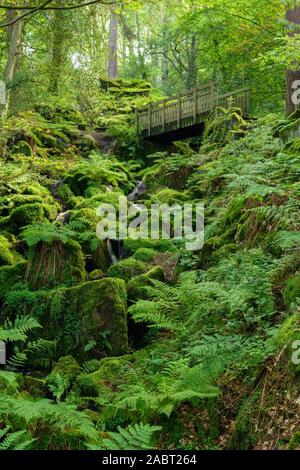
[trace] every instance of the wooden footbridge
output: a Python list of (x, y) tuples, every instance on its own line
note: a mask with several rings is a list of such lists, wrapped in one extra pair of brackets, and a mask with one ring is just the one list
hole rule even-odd
[(249, 100), (250, 92), (249, 88), (243, 88), (224, 94), (219, 94), (217, 85), (213, 82), (202, 86), (191, 91), (179, 94), (157, 102), (153, 102), (146, 106), (136, 110), (137, 127), (139, 135), (143, 138), (155, 141), (170, 142), (200, 135), (204, 128), (205, 122), (212, 113), (217, 113), (217, 108), (222, 107), (228, 109), (231, 107), (236, 107), (241, 108), (244, 116), (249, 116)]

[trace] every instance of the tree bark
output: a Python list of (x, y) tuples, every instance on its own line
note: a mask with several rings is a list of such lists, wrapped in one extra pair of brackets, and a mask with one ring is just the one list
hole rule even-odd
[(118, 35), (119, 19), (118, 15), (115, 11), (115, 7), (111, 6), (110, 14), (109, 37), (109, 46), (108, 69), (108, 78), (113, 79), (117, 78), (118, 72)]
[(197, 81), (197, 68), (196, 64), (197, 54), (197, 40), (195, 35), (192, 35), (190, 46), (188, 43), (187, 45), (189, 50), (188, 59), (188, 70), (186, 84), (186, 89), (189, 90), (196, 87)]
[[(293, 103), (292, 97), (295, 90), (292, 88), (293, 82), (300, 79), (300, 70), (294, 70), (288, 69), (286, 76), (286, 115), (288, 116), (296, 110), (297, 105)], [(300, 32), (300, 6), (296, 6), (287, 10), (286, 19), (290, 22), (292, 29), (289, 33), (290, 37)], [(296, 26), (299, 25), (299, 27)]]
[(66, 13), (58, 10), (54, 14), (52, 32), (53, 36), (52, 43), (52, 55), (50, 68), (49, 91), (51, 93), (58, 94), (59, 88), (59, 84), (62, 72), (62, 70), (65, 58), (65, 42), (66, 38), (65, 17)]
[[(19, 21), (8, 28), (8, 44), (7, 59), (4, 71), (4, 80), (6, 87), (13, 81), (16, 67), (19, 50), (21, 43), (23, 27), (23, 21)], [(7, 113), (9, 106), (11, 96), (11, 92), (8, 87), (6, 95), (6, 104), (1, 110), (1, 115), (3, 116)], [(8, 10), (7, 15), (8, 21), (12, 21), (18, 13), (15, 11)]]

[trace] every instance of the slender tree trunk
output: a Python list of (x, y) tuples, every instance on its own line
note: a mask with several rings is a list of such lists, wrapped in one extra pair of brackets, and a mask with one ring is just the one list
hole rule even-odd
[[(292, 86), (295, 81), (300, 79), (300, 70), (287, 70), (286, 83), (286, 114), (289, 115), (296, 109), (297, 105), (293, 103), (292, 96), (295, 91)], [(288, 33), (291, 37), (300, 32), (300, 6), (295, 6), (288, 9), (286, 15), (286, 19), (290, 22), (292, 30)], [(299, 27), (296, 26), (299, 25)]]
[(193, 35), (191, 39), (191, 42), (189, 48), (188, 69), (188, 71), (186, 85), (187, 90), (189, 90), (195, 87), (196, 87), (197, 81), (197, 68), (196, 64), (197, 54), (197, 40), (195, 35)]
[(60, 80), (61, 78), (62, 70), (65, 60), (66, 22), (65, 12), (57, 10), (54, 14), (53, 24), (52, 55), (50, 68), (49, 91), (51, 93), (58, 94)]
[(168, 19), (167, 6), (165, 2), (164, 6), (163, 23), (163, 31), (162, 33), (163, 37), (163, 41), (162, 70), (162, 87), (165, 92), (169, 91), (168, 90), (169, 80), (169, 67), (168, 54), (169, 50), (168, 43), (168, 34), (167, 29)]
[(137, 49), (139, 62), (139, 66), (141, 77), (141, 78), (146, 79), (147, 77), (145, 67), (144, 53), (143, 50), (141, 32), (141, 27), (140, 23), (139, 14), (140, 13), (136, 12), (136, 21), (137, 41)]
[(110, 12), (109, 38), (109, 46), (108, 69), (108, 78), (113, 79), (117, 78), (118, 72), (118, 35), (119, 19), (118, 15), (115, 11), (115, 7), (112, 5)]
[[(8, 28), (8, 48), (7, 59), (4, 71), (4, 82), (7, 87), (13, 81), (20, 47), (21, 43), (23, 27), (23, 22), (19, 21), (13, 25)], [(8, 110), (11, 97), (11, 92), (9, 87), (6, 94), (6, 104), (1, 110), (1, 115), (4, 116)], [(7, 14), (8, 22), (14, 19), (17, 13), (13, 11), (8, 10)]]

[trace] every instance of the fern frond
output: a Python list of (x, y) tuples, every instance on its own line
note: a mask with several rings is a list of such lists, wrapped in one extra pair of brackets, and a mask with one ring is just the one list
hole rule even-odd
[(110, 438), (103, 439), (103, 443), (105, 448), (109, 450), (149, 450), (154, 449), (153, 442), (154, 434), (162, 430), (162, 427), (158, 426), (152, 426), (148, 424), (140, 424), (136, 424), (129, 426), (125, 429), (118, 427), (118, 433), (112, 432), (108, 433)]

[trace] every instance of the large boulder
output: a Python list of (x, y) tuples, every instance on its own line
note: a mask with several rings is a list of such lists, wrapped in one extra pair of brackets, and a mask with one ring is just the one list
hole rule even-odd
[(72, 288), (62, 288), (49, 292), (42, 301), (42, 305), (37, 306), (39, 314), (39, 320), (44, 328), (44, 333), (47, 339), (56, 339), (58, 353), (62, 355), (70, 355), (79, 360), (87, 360), (103, 353), (115, 356), (121, 355), (128, 352), (127, 317), (127, 301), (126, 286), (124, 280), (107, 278), (102, 280), (86, 283)]

